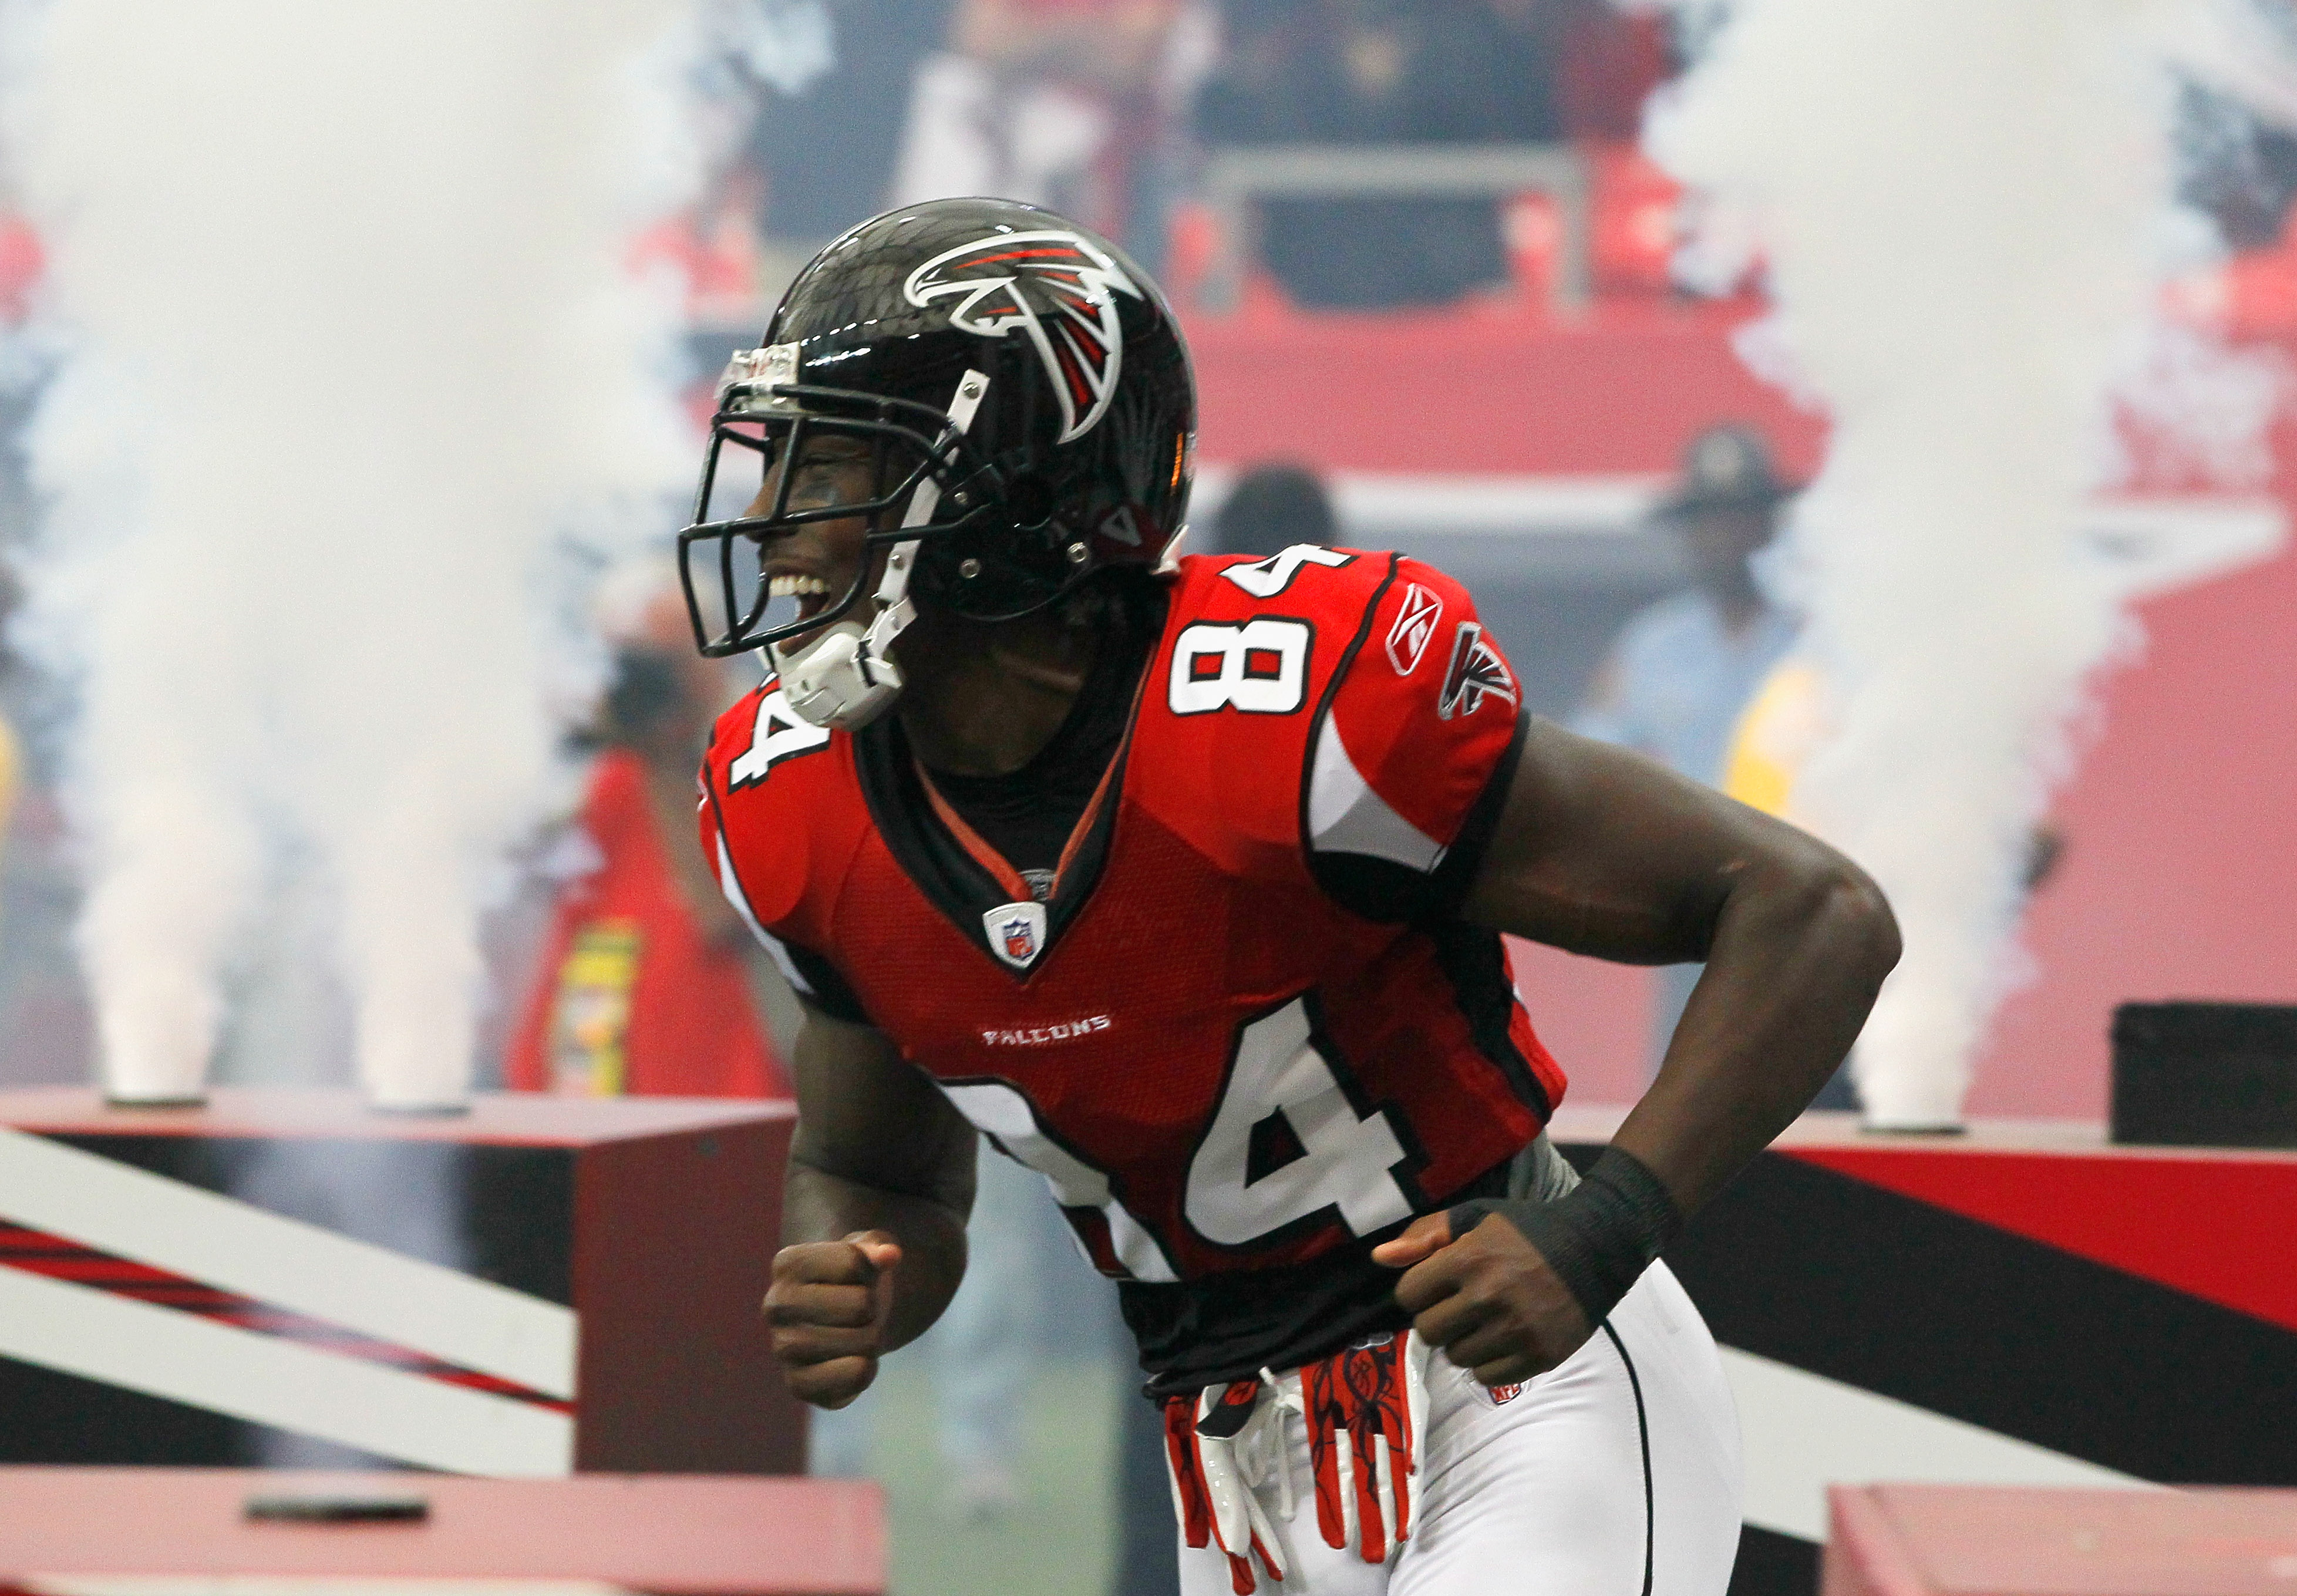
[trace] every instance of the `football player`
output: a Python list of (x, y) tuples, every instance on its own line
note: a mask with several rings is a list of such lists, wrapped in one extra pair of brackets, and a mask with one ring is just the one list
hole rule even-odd
[[(1741, 1528), (1736, 1425), (1712, 1340), (1657, 1255), (1691, 1214), (1793, 1118), (1844, 1055), (1898, 950), (1890, 911), (1863, 873), (1815, 840), (1658, 767), (1523, 714), (1514, 674), (1457, 582), (1401, 555), (1298, 544), (1268, 558), (1175, 556), (1192, 475), (1194, 391), (1181, 334), (1153, 283), (1110, 243), (1049, 212), (1007, 202), (951, 199), (881, 215), (827, 246), (787, 291), (761, 348), (737, 355), (721, 385), (697, 519), (681, 536), (696, 635), (712, 655), (765, 648), (771, 675), (721, 721), (702, 775), (701, 837), (729, 898), (779, 960), (809, 1008), (793, 1064), (801, 1113), (766, 1317), (787, 1381), (803, 1399), (840, 1407), (940, 1313), (961, 1278), (976, 1136), (1044, 1175), (1091, 1260), (1114, 1279), (1165, 1424), (1187, 1592), (1723, 1592)], [(1541, 1134), (1565, 1083), (1515, 996), (1503, 932), (1616, 960), (1707, 965), (1657, 1081), (1583, 1180)], [(762, 462), (754, 503), (712, 518), (738, 459)], [(1398, 407), (1440, 397), (1428, 374), (1396, 372)]]

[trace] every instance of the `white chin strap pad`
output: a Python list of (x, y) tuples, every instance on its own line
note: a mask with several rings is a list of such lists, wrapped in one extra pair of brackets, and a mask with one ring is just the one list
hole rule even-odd
[(889, 709), (903, 686), (899, 670), (890, 658), (874, 654), (862, 627), (848, 620), (808, 640), (794, 655), (784, 655), (778, 647), (773, 649), (786, 703), (794, 713), (814, 726), (856, 731)]
[[(785, 653), (778, 644), (771, 649), (787, 704), (795, 714), (814, 726), (854, 731), (868, 725), (889, 708), (902, 689), (902, 678), (891, 655), (892, 645), (916, 615), (906, 594), (917, 545), (905, 542), (893, 547), (877, 594), (877, 613), (866, 630), (858, 621), (845, 620), (813, 636), (794, 653)], [(966, 434), (986, 392), (988, 377), (970, 370), (959, 380), (948, 415), (957, 434)], [(941, 486), (930, 473), (914, 489), (902, 524), (904, 531), (928, 522), (937, 506)]]

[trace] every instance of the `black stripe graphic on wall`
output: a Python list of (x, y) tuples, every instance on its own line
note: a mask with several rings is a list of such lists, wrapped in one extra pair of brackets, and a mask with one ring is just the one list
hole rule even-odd
[(1722, 1343), (2139, 1477), (2170, 1483), (2297, 1485), (2297, 1429), (2280, 1394), (2297, 1389), (2297, 1333), (1839, 1173), (1774, 1153), (1763, 1156), (1699, 1216), (1667, 1258)]
[(1816, 1543), (1749, 1525), (1743, 1527), (1727, 1596), (1815, 1596), (1820, 1586), (1822, 1549)]
[(4, 1422), (0, 1422), (0, 1464), (228, 1467), (257, 1467), (291, 1456), (305, 1466), (382, 1470), (404, 1468), (395, 1460), (40, 1366), (0, 1357), (0, 1407), (4, 1407)]
[[(449, 1141), (76, 1133), (49, 1135), (49, 1140), (440, 1265), (563, 1305), (572, 1305), (575, 1148), (564, 1146)], [(390, 1212), (346, 1211), (343, 1190), (439, 1193), (458, 1222), (454, 1234), (393, 1224)], [(356, 1172), (343, 1183), (317, 1178), (319, 1171)]]

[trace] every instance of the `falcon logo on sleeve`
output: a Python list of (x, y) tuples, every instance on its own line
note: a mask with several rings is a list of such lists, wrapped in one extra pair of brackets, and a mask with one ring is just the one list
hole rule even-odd
[(936, 256), (913, 270), (904, 284), (904, 297), (920, 309), (944, 299), (957, 300), (948, 315), (952, 327), (985, 338), (1000, 338), (1020, 327), (1034, 345), (1059, 404), (1064, 428), (1057, 442), (1066, 443), (1088, 432), (1102, 418), (1116, 392), (1122, 358), (1122, 327), (1115, 294), (1142, 298), (1142, 292), (1110, 255), (1074, 232), (1050, 231), (996, 234)]
[(1505, 662), (1485, 638), (1479, 623), (1463, 621), (1458, 625), (1437, 706), (1439, 720), (1450, 720), (1456, 715), (1473, 715), (1488, 695), (1513, 705), (1518, 703), (1518, 689)]

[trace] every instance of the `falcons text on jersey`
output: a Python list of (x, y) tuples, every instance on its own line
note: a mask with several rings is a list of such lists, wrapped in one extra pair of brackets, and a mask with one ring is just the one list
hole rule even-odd
[(853, 734), (819, 730), (794, 717), (771, 679), (721, 719), (704, 771), (703, 842), (729, 896), (816, 1008), (879, 1029), (1001, 1150), (1043, 1174), (1095, 1265), (1116, 1279), (1158, 1389), (1182, 1389), (1303, 1362), (1406, 1321), (1369, 1248), (1417, 1215), (1501, 1187), (1509, 1163), (1546, 1122), (1564, 1082), (1518, 1002), (1502, 939), (1456, 917), (1511, 776), (1524, 727), (1516, 681), (1459, 584), (1409, 558), (1300, 545), (1264, 560), (1193, 556), (1180, 561), (1126, 734), (1047, 892), (1034, 891), (934, 792), (892, 715)]

